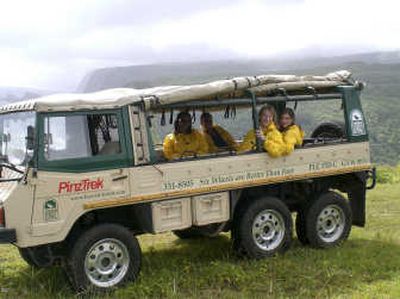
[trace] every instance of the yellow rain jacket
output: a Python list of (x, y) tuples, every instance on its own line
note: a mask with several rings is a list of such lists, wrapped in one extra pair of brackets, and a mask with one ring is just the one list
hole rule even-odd
[(297, 125), (293, 125), (288, 128), (282, 132), (283, 138), (283, 139), (285, 146), (284, 155), (287, 155), (294, 151), (295, 146), (301, 146), (303, 142), (304, 135), (304, 131), (298, 126)]
[[(304, 135), (304, 131), (300, 129), (297, 125), (293, 125), (283, 132), (282, 133), (277, 130), (276, 126), (272, 122), (267, 128), (263, 130), (264, 135), (266, 139), (263, 146), (270, 156), (274, 157), (278, 157), (290, 154), (294, 150), (295, 146), (301, 146), (303, 141)], [(243, 141), (238, 148), (238, 152), (242, 152), (247, 151), (255, 149), (256, 143), (256, 135), (254, 130), (250, 130), (245, 136)]]
[(164, 140), (163, 145), (163, 152), (166, 159), (170, 160), (186, 156), (189, 156), (197, 154), (203, 154), (208, 153), (208, 146), (206, 141), (203, 135), (197, 130), (193, 129), (190, 134), (178, 134), (172, 133), (167, 135)]
[[(230, 133), (221, 127), (217, 125), (212, 126), (214, 129), (219, 135), (227, 145), (228, 149), (235, 150), (237, 145), (234, 139), (230, 134)], [(204, 131), (203, 130), (203, 134), (206, 141), (208, 145), (208, 148), (209, 152), (217, 152), (219, 148), (215, 145), (213, 140), (211, 136)]]
[[(264, 149), (267, 151), (270, 156), (274, 157), (278, 157), (284, 155), (285, 147), (282, 133), (277, 129), (275, 123), (270, 123), (267, 128), (263, 129), (264, 137), (265, 135), (266, 140), (263, 145)], [(255, 149), (256, 145), (256, 133), (254, 129), (251, 129), (245, 136), (243, 141), (238, 148), (238, 152), (242, 152), (251, 150)]]

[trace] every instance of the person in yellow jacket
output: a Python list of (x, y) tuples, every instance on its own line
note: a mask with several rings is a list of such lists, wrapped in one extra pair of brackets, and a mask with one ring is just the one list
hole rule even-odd
[(256, 148), (256, 138), (260, 139), (263, 147), (267, 152), (270, 156), (275, 157), (281, 156), (285, 154), (286, 148), (283, 140), (283, 136), (281, 132), (277, 129), (276, 122), (276, 113), (274, 107), (269, 105), (265, 105), (260, 109), (259, 114), (259, 129), (257, 130), (251, 129), (245, 136), (243, 141), (238, 148), (238, 152), (243, 152), (253, 150)]
[(166, 159), (170, 160), (187, 156), (202, 154), (208, 153), (208, 146), (206, 141), (203, 135), (197, 130), (192, 128), (192, 120), (190, 114), (187, 112), (180, 112), (177, 117), (174, 124), (174, 132), (169, 134), (164, 138), (163, 147), (163, 153)]
[(236, 150), (236, 143), (234, 139), (229, 132), (224, 129), (220, 126), (213, 124), (213, 118), (211, 114), (205, 111), (201, 116), (200, 120), (203, 130), (203, 134), (206, 141), (208, 145), (209, 152), (216, 152), (226, 150)]
[(283, 140), (285, 145), (284, 155), (287, 155), (294, 151), (295, 146), (301, 146), (303, 142), (304, 132), (299, 126), (295, 124), (295, 114), (292, 108), (285, 108), (281, 114), (279, 122), (280, 130), (283, 136)]

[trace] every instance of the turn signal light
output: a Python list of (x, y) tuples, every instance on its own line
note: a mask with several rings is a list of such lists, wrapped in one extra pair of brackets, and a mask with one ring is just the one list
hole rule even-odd
[(4, 227), (5, 225), (4, 209), (3, 207), (0, 207), (0, 227)]

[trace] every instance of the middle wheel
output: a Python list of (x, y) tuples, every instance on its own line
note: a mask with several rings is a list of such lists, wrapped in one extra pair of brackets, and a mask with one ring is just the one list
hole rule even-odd
[(252, 201), (243, 208), (237, 215), (234, 223), (232, 235), (233, 239), (233, 245), (234, 249), (239, 255), (257, 259), (270, 256), (286, 251), (290, 246), (292, 235), (292, 220), (290, 212), (285, 204), (277, 198), (271, 197), (264, 197)]
[(226, 225), (226, 221), (221, 223), (216, 223), (210, 224), (203, 226), (194, 226), (186, 229), (173, 231), (174, 234), (181, 239), (187, 239), (204, 238), (204, 237), (208, 238), (212, 238), (217, 236), (222, 232)]

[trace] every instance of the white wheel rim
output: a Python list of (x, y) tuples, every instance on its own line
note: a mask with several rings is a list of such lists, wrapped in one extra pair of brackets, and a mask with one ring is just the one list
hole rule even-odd
[(111, 238), (107, 238), (99, 241), (92, 245), (85, 258), (85, 263), (84, 265), (86, 274), (92, 284), (98, 287), (105, 288), (114, 286), (120, 282), (125, 276), (129, 268), (130, 258), (127, 247), (119, 240)]
[(271, 251), (279, 247), (282, 242), (284, 238), (285, 232), (285, 223), (281, 214), (274, 210), (267, 209), (261, 212), (255, 217), (252, 226), (252, 233), (253, 239), (255, 243), (258, 247), (264, 251)]
[(325, 242), (329, 243), (337, 241), (342, 235), (344, 230), (346, 220), (343, 211), (339, 206), (335, 205), (329, 205), (323, 209), (318, 216), (317, 221), (316, 227), (319, 238)]

